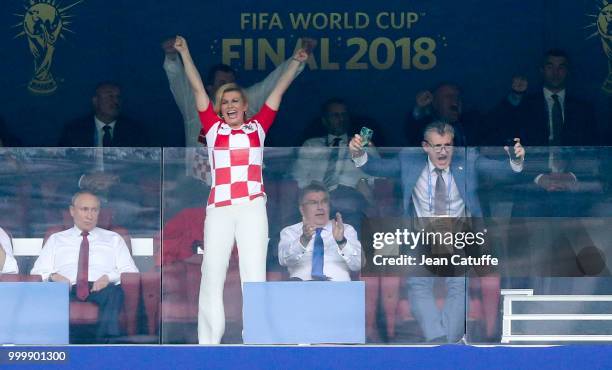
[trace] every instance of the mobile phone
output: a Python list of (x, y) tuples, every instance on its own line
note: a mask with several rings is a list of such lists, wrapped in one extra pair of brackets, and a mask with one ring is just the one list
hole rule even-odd
[(364, 126), (364, 127), (361, 128), (360, 134), (362, 141), (362, 148), (363, 148), (367, 147), (371, 140), (373, 135), (373, 130), (370, 129)]

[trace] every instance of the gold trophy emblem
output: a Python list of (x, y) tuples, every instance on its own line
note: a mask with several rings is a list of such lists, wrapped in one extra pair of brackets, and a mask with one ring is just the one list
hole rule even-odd
[(34, 74), (28, 85), (28, 89), (35, 94), (52, 94), (57, 88), (57, 84), (51, 72), (51, 67), (57, 42), (59, 38), (63, 38), (62, 31), (73, 32), (65, 26), (70, 24), (66, 11), (84, 0), (80, 0), (64, 8), (59, 8), (56, 0), (30, 0), (25, 10), (25, 14), (18, 16), (23, 17), (23, 21), (16, 26), (23, 27), (23, 31), (16, 36), (26, 35), (30, 51), (34, 59)]
[(607, 5), (601, 9), (597, 19), (597, 29), (602, 41), (604, 51), (608, 59), (609, 72), (607, 78), (603, 84), (602, 89), (608, 94), (612, 95), (612, 4), (607, 4)]

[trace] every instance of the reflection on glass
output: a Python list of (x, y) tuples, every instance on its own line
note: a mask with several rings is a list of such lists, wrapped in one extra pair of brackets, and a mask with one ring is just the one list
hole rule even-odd
[[(156, 335), (141, 324), (145, 315), (141, 305), (141, 275), (153, 269), (153, 240), (159, 232), (160, 204), (160, 167), (161, 153), (160, 149), (120, 148), (107, 149), (26, 148), (1, 150), (2, 164), (0, 168), (0, 194), (2, 206), (13, 211), (2, 213), (0, 224), (11, 238), (12, 252), (16, 259), (20, 275), (0, 275), (2, 281), (25, 282), (42, 282), (37, 285), (14, 284), (15, 294), (29, 294), (36, 289), (41, 290), (35, 297), (47, 296), (50, 300), (43, 305), (31, 301), (27, 309), (17, 307), (14, 323), (29, 320), (33, 332), (48, 325), (65, 326), (67, 337), (61, 340), (40, 338), (3, 338), (3, 341), (26, 344), (35, 343), (158, 343)], [(44, 308), (45, 312), (35, 312), (36, 307)], [(10, 289), (8, 285), (0, 284), (0, 289)]]
[[(450, 194), (476, 194), (482, 217), (469, 217), (469, 228), (431, 229), (413, 221), (413, 196), (428, 199), (427, 193), (407, 192), (408, 172), (415, 170), (415, 185), (427, 161), (410, 162), (386, 174), (372, 174), (362, 169), (352, 175), (327, 177), (341, 181), (325, 182), (329, 157), (346, 162), (335, 169), (355, 164), (343, 148), (322, 151), (291, 148), (267, 148), (264, 174), (270, 238), (267, 256), (267, 281), (311, 280), (318, 228), (305, 231), (303, 222), (308, 210), (331, 224), (327, 234), (321, 229), (323, 244), (323, 280), (363, 281), (365, 289), (363, 334), (366, 343), (424, 343), (429, 338), (417, 306), (429, 302), (429, 311), (459, 312), (458, 326), (467, 329), (456, 338), (472, 343), (554, 343), (560, 340), (553, 335), (567, 335), (566, 342), (575, 341), (574, 335), (585, 335), (591, 340), (608, 341), (607, 297), (610, 293), (609, 230), (612, 225), (612, 154), (609, 148), (528, 148), (523, 170), (507, 182), (494, 171), (479, 171), (478, 160), (509, 167), (509, 155), (501, 148), (453, 148), (453, 163), (464, 157), (463, 178), (453, 175)], [(210, 173), (204, 149), (161, 149), (104, 149), (0, 149), (0, 209), (0, 226), (7, 236), (0, 235), (2, 271), (0, 289), (7, 289), (6, 282), (38, 281), (48, 294), (67, 297), (63, 304), (72, 308), (57, 309), (56, 324), (65, 321), (69, 328), (66, 339), (45, 337), (18, 339), (38, 343), (103, 343), (196, 343), (205, 207), (210, 187)], [(117, 283), (123, 297), (118, 316), (119, 335), (96, 337), (100, 308), (93, 302), (70, 300), (68, 288), (58, 295), (47, 287), (66, 286), (41, 280), (62, 280), (57, 271), (30, 275), (46, 238), (73, 227), (76, 220), (71, 212), (72, 196), (82, 188), (94, 192), (101, 205), (72, 205), (86, 222), (96, 216), (96, 226), (120, 234), (137, 269), (109, 278), (109, 284)], [(472, 251), (464, 244), (466, 232), (482, 233), (485, 245), (479, 253), (499, 262), (489, 271), (464, 265), (456, 285), (438, 270), (398, 264), (410, 257), (438, 259)], [(234, 250), (229, 263), (225, 289), (226, 334), (223, 343), (243, 343), (242, 285), (240, 279), (238, 254)], [(424, 156), (422, 148), (379, 148), (377, 155), (385, 165), (403, 156)], [(420, 231), (425, 232), (450, 232), (454, 240), (437, 245), (412, 242)], [(281, 248), (289, 229), (303, 223), (294, 230), (292, 254)], [(350, 224), (362, 251), (358, 258), (351, 251)], [(73, 276), (67, 276), (76, 290), (79, 258), (72, 255)], [(304, 189), (314, 181), (322, 189), (304, 201)], [(308, 261), (300, 274), (288, 261), (303, 256)], [(504, 302), (508, 297), (525, 296), (529, 291), (534, 303), (513, 298), (511, 312)], [(513, 318), (511, 334), (526, 337), (509, 339), (503, 330)], [(559, 302), (541, 300), (568, 296), (579, 301)], [(344, 227), (342, 234), (333, 235), (340, 218)], [(550, 315), (565, 315), (566, 320), (551, 320)], [(354, 188), (346, 185), (345, 179), (355, 179)], [(471, 199), (465, 209), (474, 215)], [(342, 279), (333, 271), (341, 265)], [(435, 184), (432, 180), (432, 203), (435, 199)], [(548, 315), (544, 317), (521, 317), (515, 315)], [(377, 265), (381, 260), (397, 262)], [(428, 294), (418, 296), (419, 287)], [(434, 217), (435, 221), (455, 219)], [(37, 313), (27, 312), (28, 320)]]

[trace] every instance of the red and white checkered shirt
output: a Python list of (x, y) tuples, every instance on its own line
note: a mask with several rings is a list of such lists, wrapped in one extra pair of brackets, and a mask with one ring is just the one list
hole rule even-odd
[(211, 102), (205, 111), (199, 113), (201, 123), (206, 136), (206, 140), (209, 145), (208, 150), (212, 176), (212, 186), (209, 197), (207, 208), (213, 208), (243, 203), (264, 195), (264, 191), (262, 175), (263, 153), (263, 145), (267, 131), (271, 126), (277, 113), (265, 104), (259, 112), (245, 123), (238, 129), (233, 129), (215, 113)]

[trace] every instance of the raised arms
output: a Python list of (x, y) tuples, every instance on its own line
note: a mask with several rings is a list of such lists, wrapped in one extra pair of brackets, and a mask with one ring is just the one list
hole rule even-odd
[(198, 111), (205, 111), (211, 101), (205, 89), (200, 75), (196, 67), (190, 54), (186, 40), (181, 36), (177, 36), (175, 41), (174, 48), (178, 51), (182, 58), (185, 72), (193, 93)]
[(266, 100), (266, 104), (273, 110), (278, 110), (283, 95), (295, 78), (300, 65), (306, 61), (308, 57), (308, 54), (305, 49), (301, 48), (296, 51), (290, 63), (276, 84)]

